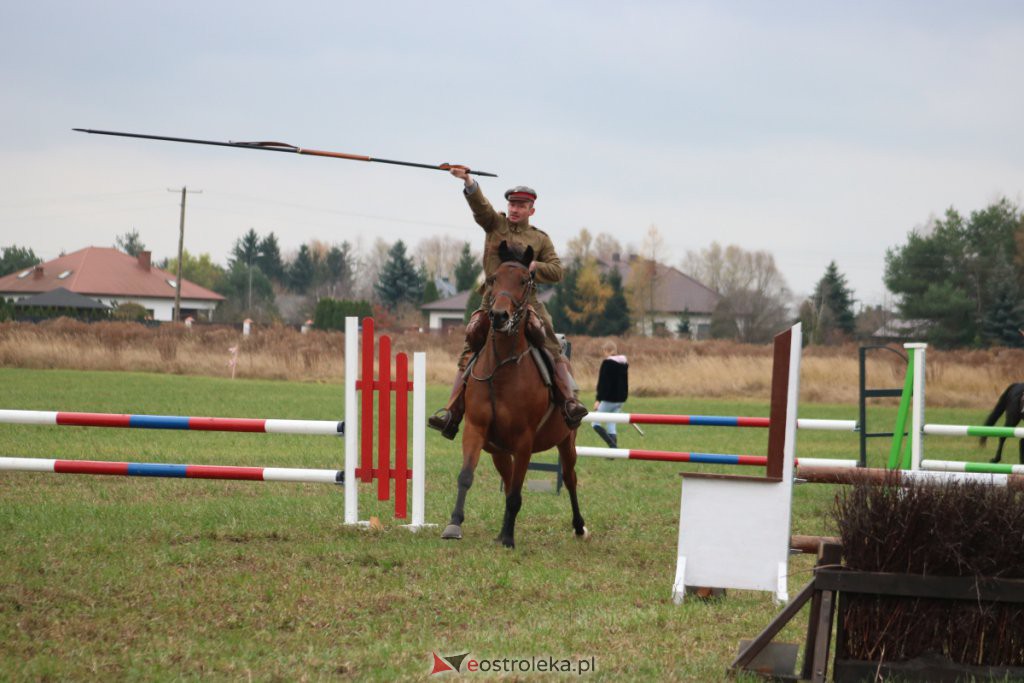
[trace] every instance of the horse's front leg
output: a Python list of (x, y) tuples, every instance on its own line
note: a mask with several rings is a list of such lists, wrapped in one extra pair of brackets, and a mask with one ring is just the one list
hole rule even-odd
[(572, 524), (576, 538), (583, 540), (589, 539), (590, 535), (580, 511), (577, 494), (577, 476), (575, 470), (577, 455), (575, 445), (575, 431), (571, 431), (563, 442), (558, 444), (558, 448), (564, 483), (569, 495), (572, 512)]
[(442, 539), (462, 539), (462, 534), (461, 526), (464, 520), (464, 508), (466, 496), (473, 483), (474, 473), (478, 463), (483, 445), (483, 435), (476, 429), (467, 425), (463, 435), (463, 464), (457, 479), (458, 487), (456, 502), (449, 523), (442, 533)]
[(502, 480), (503, 491), (507, 491), (511, 486), (514, 469), (512, 454), (503, 452), (494, 452), (492, 455), (492, 461)]
[(532, 438), (515, 450), (514, 465), (510, 484), (505, 489), (506, 498), (505, 513), (499, 539), (505, 548), (515, 548), (514, 537), (516, 519), (522, 504), (522, 491), (532, 453), (531, 450)]
[[(1005, 441), (1005, 437), (1001, 437), (998, 439), (998, 443), (995, 457), (990, 460), (991, 463), (999, 463), (1001, 460), (1001, 456)], [(1024, 440), (1020, 443), (1024, 444)]]

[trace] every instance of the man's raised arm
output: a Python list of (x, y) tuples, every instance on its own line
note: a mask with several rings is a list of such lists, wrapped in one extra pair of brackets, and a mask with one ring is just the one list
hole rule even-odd
[(457, 178), (462, 179), (465, 185), (464, 192), (476, 222), (488, 233), (492, 230), (498, 215), (484, 195), (477, 182), (469, 175), (468, 170), (463, 167), (452, 167), (450, 173)]

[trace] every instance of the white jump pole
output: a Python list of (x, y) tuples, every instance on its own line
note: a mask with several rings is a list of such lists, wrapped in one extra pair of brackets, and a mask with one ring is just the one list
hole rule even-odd
[(426, 383), (426, 353), (416, 351), (413, 356), (413, 430), (412, 473), (412, 502), (411, 523), (406, 527), (413, 532), (428, 526), (435, 526), (425, 524), (425, 435), (426, 413), (425, 395)]
[(913, 357), (914, 361), (913, 366), (912, 411), (911, 434), (911, 470), (919, 470), (923, 456), (923, 438), (925, 419), (924, 413), (925, 399), (926, 355), (927, 343), (905, 343), (904, 347)]
[(359, 456), (359, 411), (356, 388), (356, 382), (359, 365), (359, 346), (358, 317), (347, 317), (345, 323), (345, 403), (344, 412), (345, 422), (344, 487), (345, 506), (344, 523), (348, 525), (358, 525), (358, 482), (356, 476), (357, 460)]

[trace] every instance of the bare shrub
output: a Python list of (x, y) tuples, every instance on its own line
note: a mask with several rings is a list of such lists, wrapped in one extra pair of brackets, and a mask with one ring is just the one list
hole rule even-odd
[[(858, 485), (839, 494), (832, 514), (842, 539), (844, 566), (859, 571), (971, 578), (979, 582), (985, 577), (1024, 578), (1024, 550), (1020, 543), (1007, 541), (1024, 536), (1024, 509), (1021, 492), (1009, 487), (999, 487), (971, 482), (954, 482), (939, 486)], [(846, 596), (843, 629), (837, 643), (838, 657), (870, 661), (901, 662), (931, 653), (942, 653), (956, 663), (978, 666), (1024, 666), (1024, 613), (1013, 603), (854, 594)]]
[(178, 346), (178, 341), (175, 337), (168, 335), (160, 335), (155, 338), (154, 344), (160, 356), (161, 360), (168, 362), (173, 361), (177, 358)]

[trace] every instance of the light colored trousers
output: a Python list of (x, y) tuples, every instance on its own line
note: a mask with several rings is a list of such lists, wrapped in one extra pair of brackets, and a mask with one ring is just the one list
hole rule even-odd
[[(599, 412), (619, 412), (624, 404), (624, 402), (616, 402), (600, 401), (597, 410)], [(609, 435), (616, 435), (616, 423), (605, 423), (604, 428)]]

